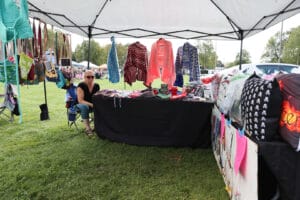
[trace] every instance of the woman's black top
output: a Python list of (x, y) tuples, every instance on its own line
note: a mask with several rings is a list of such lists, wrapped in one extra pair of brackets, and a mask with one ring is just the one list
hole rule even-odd
[(84, 92), (84, 100), (89, 102), (92, 103), (92, 97), (96, 92), (100, 90), (100, 87), (98, 83), (94, 83), (94, 85), (91, 94), (89, 91), (87, 84), (83, 82), (82, 82), (80, 83), (79, 83), (78, 87), (80, 87)]

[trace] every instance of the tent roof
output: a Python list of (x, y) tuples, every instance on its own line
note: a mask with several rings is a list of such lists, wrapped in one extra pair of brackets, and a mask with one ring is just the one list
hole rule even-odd
[(30, 17), (36, 18), (71, 32), (87, 37), (109, 37), (113, 35), (117, 37), (134, 37), (138, 38), (147, 37), (151, 37), (155, 38), (163, 36), (170, 38), (195, 39), (207, 38), (212, 39), (235, 39), (239, 40), (248, 37), (269, 27), (300, 12), (300, 0), (250, 0), (246, 1), (236, 0), (143, 0), (48, 0), (28, 0), (28, 4)]

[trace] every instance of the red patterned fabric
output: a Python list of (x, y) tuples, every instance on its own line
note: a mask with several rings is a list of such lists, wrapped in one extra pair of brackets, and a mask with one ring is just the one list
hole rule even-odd
[(136, 43), (131, 44), (128, 48), (127, 58), (124, 67), (124, 81), (128, 83), (130, 85), (137, 80), (146, 82), (148, 61), (147, 49), (144, 45), (138, 42), (134, 42)]

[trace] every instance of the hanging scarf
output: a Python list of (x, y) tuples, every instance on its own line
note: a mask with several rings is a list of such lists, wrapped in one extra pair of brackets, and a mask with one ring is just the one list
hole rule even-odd
[(119, 71), (119, 65), (117, 55), (116, 47), (114, 37), (113, 35), (111, 38), (112, 44), (109, 53), (107, 63), (109, 75), (109, 81), (113, 83), (118, 83), (120, 78)]
[(38, 45), (39, 49), (38, 47), (39, 55), (40, 60), (43, 56), (42, 40), (42, 34), (41, 27), (41, 23), (39, 20), (38, 33)]
[(33, 54), (35, 59), (36, 56), (37, 58), (38, 56), (37, 41), (36, 28), (35, 24), (35, 20), (33, 20), (33, 36), (34, 36), (32, 40)]
[(47, 48), (48, 36), (47, 24), (45, 23), (44, 23), (43, 34), (43, 47), (46, 51)]

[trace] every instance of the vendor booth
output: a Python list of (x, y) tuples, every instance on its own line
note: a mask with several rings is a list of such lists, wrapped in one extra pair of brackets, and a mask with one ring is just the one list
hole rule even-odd
[[(177, 146), (207, 147), (212, 144), (215, 157), (225, 181), (226, 187), (231, 199), (299, 199), (299, 176), (296, 170), (299, 164), (299, 155), (282, 141), (274, 140), (278, 126), (269, 125), (264, 122), (278, 122), (279, 118), (274, 118), (281, 104), (273, 104), (273, 113), (265, 110), (266, 113), (257, 111), (267, 108), (264, 101), (269, 101), (270, 93), (267, 87), (278, 87), (278, 85), (260, 80), (258, 90), (262, 87), (265, 91), (258, 92), (253, 88), (247, 90), (244, 94), (242, 114), (247, 116), (247, 124), (239, 124), (240, 115), (228, 115), (228, 103), (225, 110), (222, 103), (227, 101), (221, 91), (216, 101), (215, 107), (211, 102), (175, 101), (152, 98), (147, 99), (101, 94), (94, 95), (95, 115), (95, 126), (98, 136), (121, 142), (139, 145)], [(67, 0), (63, 1), (57, 0), (48, 1), (44, 0), (28, 0), (29, 12), (31, 17), (41, 19), (46, 22), (66, 30), (90, 38), (95, 37), (112, 39), (112, 47), (115, 47), (115, 38), (122, 37), (145, 38), (155, 38), (159, 40), (152, 47), (151, 52), (159, 52), (159, 44), (172, 49), (171, 44), (164, 38), (193, 39), (216, 39), (241, 40), (241, 57), (243, 40), (280, 22), (300, 12), (300, 0), (255, 0), (249, 1), (223, 0), (198, 0), (184, 1), (180, 0), (150, 1), (132, 0), (128, 1), (120, 0), (95, 0), (81, 1)], [(149, 63), (153, 76), (144, 80), (145, 85), (151, 86), (151, 82), (160, 76), (170, 89), (176, 78), (177, 86), (182, 86), (181, 81), (177, 68), (168, 68), (168, 72), (163, 75), (165, 71)], [(116, 51), (111, 47), (108, 68), (112, 64), (117, 72)], [(239, 108), (241, 104), (239, 99), (231, 104), (230, 108)], [(143, 70), (138, 69), (134, 75), (138, 74), (142, 77), (146, 77)], [(110, 82), (119, 81), (119, 76), (115, 77), (110, 75)], [(125, 81), (130, 85), (133, 79), (127, 74)], [(199, 74), (195, 72), (190, 81), (199, 79)], [(168, 56), (169, 60), (175, 60), (171, 55), (172, 50), (164, 54)], [(149, 60), (153, 62), (159, 59), (151, 55)], [(195, 48), (184, 46), (192, 52), (196, 52)], [(231, 93), (236, 93), (236, 89), (230, 89)], [(260, 94), (264, 99), (255, 98)], [(127, 65), (130, 73), (132, 66)], [(211, 143), (209, 138), (211, 125)], [(250, 103), (255, 105), (250, 110)], [(236, 85), (241, 88), (241, 84)]]

